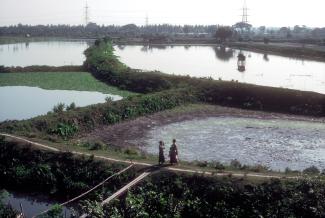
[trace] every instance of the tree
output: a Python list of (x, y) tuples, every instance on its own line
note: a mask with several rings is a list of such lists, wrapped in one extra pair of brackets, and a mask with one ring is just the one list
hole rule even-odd
[(268, 44), (270, 42), (269, 38), (266, 37), (265, 36), (263, 40), (264, 44)]
[(222, 41), (223, 42), (225, 42), (228, 38), (232, 37), (233, 33), (233, 31), (231, 27), (227, 26), (220, 26), (222, 27), (218, 27), (218, 29), (217, 29), (215, 34), (216, 38)]

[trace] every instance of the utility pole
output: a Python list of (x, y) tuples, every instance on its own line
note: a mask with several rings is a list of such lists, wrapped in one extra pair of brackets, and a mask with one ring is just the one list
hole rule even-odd
[(84, 17), (85, 21), (85, 26), (87, 26), (89, 22), (89, 7), (87, 2), (86, 1), (85, 12), (84, 16), (85, 15)]

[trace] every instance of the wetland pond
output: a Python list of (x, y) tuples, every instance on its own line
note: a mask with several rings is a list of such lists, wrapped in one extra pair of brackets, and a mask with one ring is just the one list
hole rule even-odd
[[(30, 218), (50, 208), (54, 205), (60, 203), (50, 198), (49, 197), (37, 194), (33, 194), (21, 193), (14, 191), (8, 191), (8, 196), (4, 198), (3, 203), (11, 205), (11, 207), (18, 211), (21, 211), (20, 204), (21, 204), (23, 208), (24, 214), (26, 218)], [(67, 217), (71, 217), (72, 213), (71, 209), (67, 207), (62, 207), (63, 213)]]
[(75, 65), (82, 65), (85, 58), (83, 52), (89, 47), (89, 42), (83, 41), (71, 41), (67, 40), (65, 41), (54, 41), (34, 42), (30, 42), (11, 44), (6, 44), (0, 45), (0, 65), (9, 66), (20, 66), (22, 67), (34, 65), (47, 65), (52, 66)]
[(133, 68), (147, 70), (158, 70), (165, 73), (181, 75), (189, 75), (193, 77), (210, 77), (214, 79), (220, 79), (228, 81), (234, 80), (239, 82), (274, 87), (279, 87), (307, 91), (311, 91), (325, 94), (325, 63), (321, 62), (304, 60), (246, 51), (242, 51), (246, 58), (245, 72), (239, 72), (237, 64), (237, 58), (240, 51), (236, 49), (226, 48), (222, 48), (215, 46), (156, 46), (120, 45), (115, 47), (115, 55), (119, 56), (122, 62)]
[(225, 117), (214, 117), (210, 118), (194, 120), (175, 123), (159, 127), (153, 127), (146, 135), (143, 139), (145, 145), (142, 149), (151, 154), (157, 154), (158, 151), (157, 146), (158, 141), (163, 140), (166, 145), (166, 157), (170, 145), (173, 138), (177, 139), (180, 159), (188, 161), (217, 161), (228, 164), (235, 159), (244, 164), (252, 166), (260, 164), (268, 167), (273, 170), (278, 170), (283, 171), (287, 167), (294, 170), (302, 170), (313, 165), (321, 169), (325, 169), (325, 126), (323, 123), (302, 121), (294, 121), (275, 119), (266, 120), (247, 118)]
[(65, 103), (63, 104), (68, 105), (74, 102), (77, 107), (81, 107), (93, 104), (104, 103), (106, 98), (110, 97), (114, 100), (119, 100), (123, 97), (116, 95), (105, 94), (98, 92), (62, 90), (47, 90), (36, 87), (18, 86), (5, 86), (0, 88), (0, 101), (1, 103), (0, 122), (6, 120), (19, 120), (31, 118), (39, 115), (43, 115), (52, 110), (54, 106), (60, 103)]

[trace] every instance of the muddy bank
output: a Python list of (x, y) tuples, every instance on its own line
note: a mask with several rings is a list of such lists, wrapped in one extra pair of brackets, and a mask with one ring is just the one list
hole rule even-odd
[(275, 113), (247, 110), (226, 107), (211, 105), (190, 105), (188, 106), (183, 106), (175, 109), (162, 112), (147, 116), (142, 117), (129, 121), (123, 122), (110, 126), (103, 126), (94, 130), (88, 134), (84, 134), (82, 137), (83, 140), (99, 140), (109, 144), (121, 147), (141, 147), (145, 144), (144, 137), (151, 129), (173, 123), (198, 119), (202, 119), (212, 117), (225, 117), (229, 116), (234, 117), (264, 119), (279, 119), (301, 121), (325, 122), (325, 118), (318, 118), (303, 116), (299, 116)]
[(325, 46), (307, 45), (305, 45), (297, 43), (273, 43), (267, 44), (256, 42), (232, 42), (234, 43), (230, 43), (227, 45), (233, 48), (247, 50), (255, 52), (271, 54), (278, 55), (286, 57), (291, 57), (301, 59), (311, 60), (324, 62), (325, 60)]

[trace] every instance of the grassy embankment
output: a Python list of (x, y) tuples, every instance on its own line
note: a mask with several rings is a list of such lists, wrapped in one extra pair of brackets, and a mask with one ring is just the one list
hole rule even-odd
[(39, 87), (44, 89), (53, 90), (66, 90), (89, 91), (95, 91), (107, 94), (119, 95), (123, 97), (127, 97), (135, 94), (134, 93), (119, 89), (115, 87), (106, 84), (102, 82), (95, 79), (90, 73), (86, 72), (31, 72), (27, 73), (4, 73), (0, 74), (0, 86), (24, 86)]
[[(186, 174), (163, 171), (153, 175), (142, 182), (141, 186), (136, 187), (107, 206), (102, 207), (99, 202), (121, 187), (137, 175), (136, 171), (141, 171), (141, 167), (136, 170), (130, 170), (111, 180), (96, 191), (89, 194), (78, 202), (78, 211), (88, 213), (92, 217), (212, 217), (217, 214), (222, 217), (323, 217), (325, 213), (325, 185), (321, 178), (294, 180), (266, 180), (252, 181), (245, 177), (240, 179), (231, 176), (227, 177), (201, 176), (193, 174)], [(53, 196), (60, 196), (67, 199), (79, 194), (126, 166), (119, 164), (111, 164), (84, 157), (77, 156), (67, 153), (58, 153), (46, 151), (34, 150), (29, 145), (13, 143), (0, 139), (0, 178), (3, 186), (26, 190), (26, 186), (30, 192), (46, 192)], [(0, 215), (5, 214), (0, 203)]]

